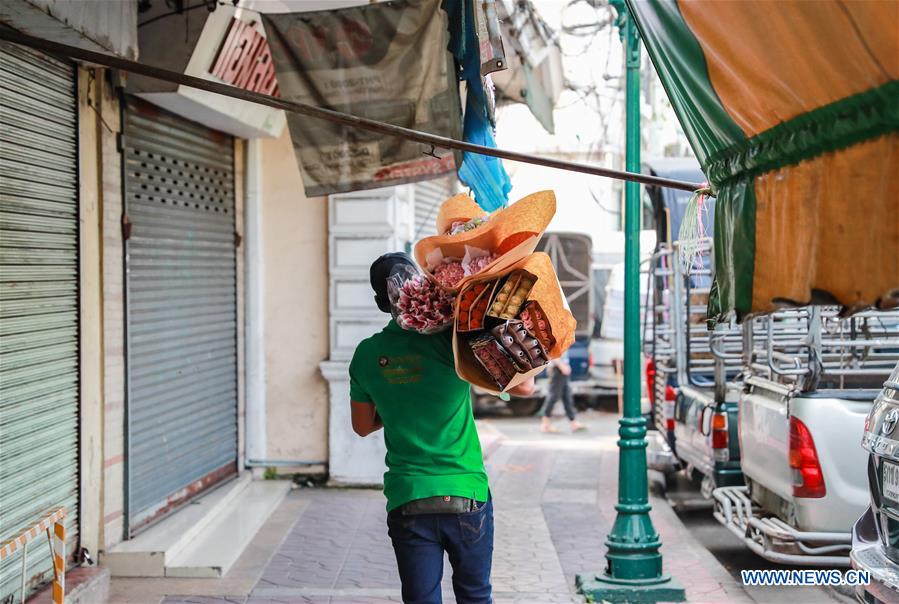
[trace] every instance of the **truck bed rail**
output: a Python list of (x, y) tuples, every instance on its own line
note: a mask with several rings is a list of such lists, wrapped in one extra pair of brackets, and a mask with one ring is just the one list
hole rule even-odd
[(851, 548), (851, 533), (799, 531), (778, 518), (766, 514), (750, 500), (748, 486), (716, 488), (712, 493), (715, 504), (714, 517), (745, 543), (747, 547), (758, 555), (773, 562), (810, 566), (850, 566), (849, 552)]
[(785, 386), (794, 391), (809, 391), (825, 385), (834, 388), (855, 388), (881, 384), (899, 360), (899, 311), (863, 311), (843, 318), (838, 307), (812, 306), (781, 311), (747, 322), (743, 330), (746, 351), (747, 371), (759, 378)]

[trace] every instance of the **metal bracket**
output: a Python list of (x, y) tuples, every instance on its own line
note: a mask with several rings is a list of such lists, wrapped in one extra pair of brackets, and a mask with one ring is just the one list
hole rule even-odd
[(129, 215), (125, 212), (123, 212), (121, 221), (122, 235), (123, 241), (127, 241), (131, 239), (133, 224), (130, 219)]
[(234, 244), (235, 248), (237, 248), (241, 246), (242, 240), (242, 236), (239, 232), (235, 231), (234, 234)]

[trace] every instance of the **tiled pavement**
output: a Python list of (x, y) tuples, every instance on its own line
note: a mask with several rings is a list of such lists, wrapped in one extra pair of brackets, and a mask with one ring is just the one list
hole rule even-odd
[[(596, 415), (588, 435), (537, 435), (535, 423), (499, 419), (492, 425), (501, 426), (505, 437), (494, 447), (487, 462), (495, 504), (496, 537), (492, 579), (497, 603), (555, 604), (584, 601), (574, 590), (574, 576), (580, 572), (600, 570), (604, 565), (604, 539), (614, 518), (617, 455), (614, 419)], [(227, 581), (249, 563), (242, 558), (237, 569), (216, 584), (170, 581), (160, 597), (139, 600), (140, 582), (131, 583), (131, 590), (119, 580), (113, 582), (113, 601), (148, 602), (171, 604), (300, 604), (370, 604), (401, 601), (393, 554), (386, 532), (386, 515), (383, 496), (379, 491), (346, 489), (302, 489), (291, 492), (280, 513), (283, 538), (278, 545), (275, 527), (268, 527), (272, 553), (266, 561), (258, 562), (253, 582), (245, 568), (246, 579)], [(750, 602), (749, 598), (707, 550), (698, 545), (666, 504), (656, 500), (653, 519), (663, 538), (666, 568), (684, 584), (691, 602)], [(453, 603), (448, 562), (444, 580), (444, 599)], [(481, 430), (492, 430), (489, 421)]]

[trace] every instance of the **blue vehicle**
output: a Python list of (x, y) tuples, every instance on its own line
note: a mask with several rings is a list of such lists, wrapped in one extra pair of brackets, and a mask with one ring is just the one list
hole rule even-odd
[(590, 380), (590, 368), (592, 364), (592, 360), (589, 346), (590, 340), (590, 336), (579, 335), (568, 351), (569, 360), (572, 370), (571, 379), (573, 383), (578, 382), (584, 382)]

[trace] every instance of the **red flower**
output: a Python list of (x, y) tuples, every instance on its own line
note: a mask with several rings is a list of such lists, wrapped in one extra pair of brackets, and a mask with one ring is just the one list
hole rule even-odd
[(432, 333), (442, 330), (451, 324), (453, 320), (454, 295), (442, 289), (422, 275), (418, 275), (405, 281), (401, 287), (396, 306), (397, 315), (396, 320), (401, 327), (423, 333)]

